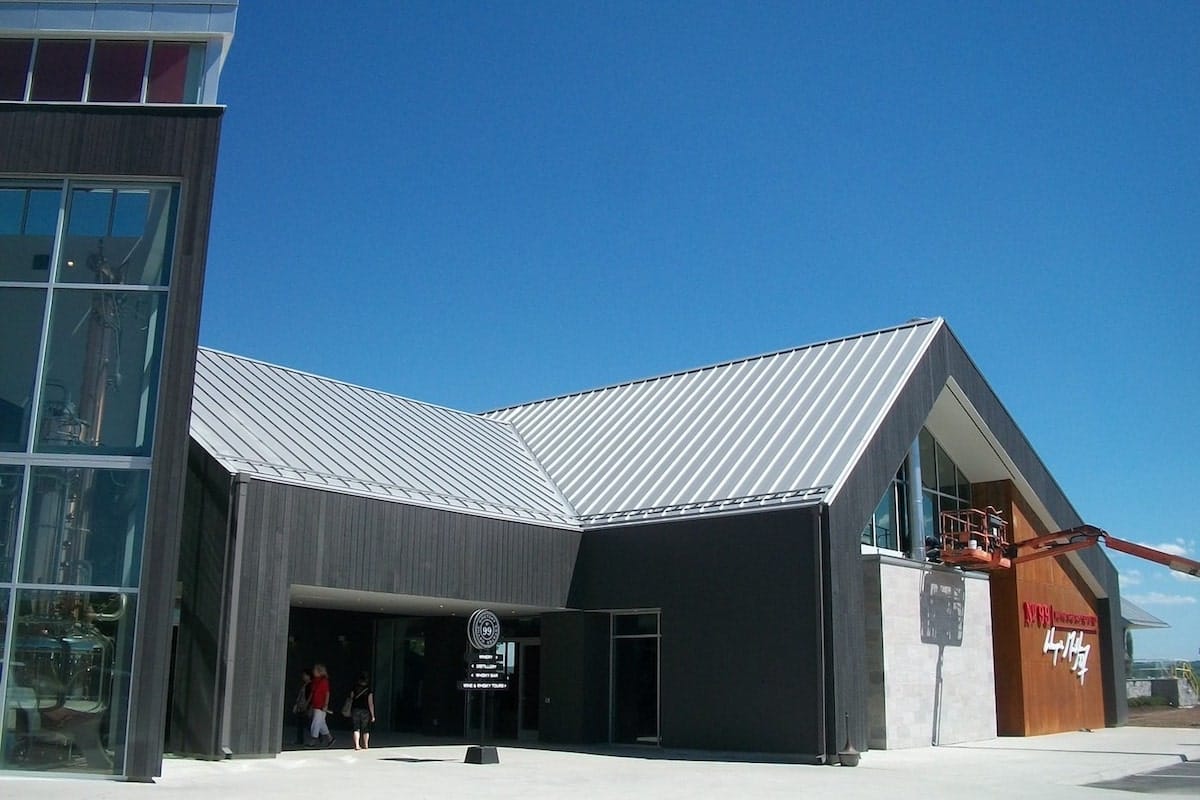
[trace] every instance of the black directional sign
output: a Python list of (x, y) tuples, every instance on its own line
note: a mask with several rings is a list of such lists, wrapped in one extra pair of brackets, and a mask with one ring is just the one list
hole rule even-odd
[(468, 639), (471, 649), (468, 655), (465, 680), (458, 682), (459, 690), (478, 691), (507, 690), (508, 686), (508, 678), (503, 655), (494, 651), (500, 637), (500, 625), (499, 620), (494, 613), (486, 609), (479, 609), (472, 614), (468, 622)]
[(471, 646), (477, 650), (483, 651), (490, 650), (498, 643), (500, 636), (500, 622), (495, 613), (487, 609), (479, 609), (472, 613), (468, 621), (468, 639)]

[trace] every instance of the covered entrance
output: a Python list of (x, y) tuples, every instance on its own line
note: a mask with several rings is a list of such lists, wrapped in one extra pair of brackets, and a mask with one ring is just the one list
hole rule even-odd
[[(466, 615), (459, 609), (438, 615), (393, 613), (387, 602), (378, 602), (370, 609), (347, 610), (345, 592), (335, 609), (328, 591), (294, 587), (289, 619), (287, 668), (285, 687), (288, 709), (299, 688), (301, 670), (322, 662), (329, 672), (332, 695), (329, 722), (331, 729), (349, 730), (349, 721), (336, 713), (359, 673), (368, 672), (375, 697), (376, 719), (374, 733), (473, 738), (478, 732), (482, 696), (457, 689), (466, 665)], [(498, 740), (538, 741), (541, 667), (540, 617), (533, 615), (518, 616), (511, 609), (502, 618), (502, 652), (510, 689), (488, 693), (487, 737)], [(287, 714), (283, 742), (285, 747), (294, 746), (296, 721)], [(393, 598), (391, 604), (397, 612), (411, 609), (397, 607), (407, 603), (413, 611), (423, 611), (409, 598)]]

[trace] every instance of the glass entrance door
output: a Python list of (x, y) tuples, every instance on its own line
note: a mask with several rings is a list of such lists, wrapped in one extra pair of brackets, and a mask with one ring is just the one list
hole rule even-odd
[(522, 741), (536, 741), (538, 737), (539, 713), (541, 700), (540, 683), (540, 640), (520, 641), (517, 661), (518, 673), (518, 739)]
[(612, 617), (612, 686), (610, 739), (615, 743), (640, 744), (659, 744), (659, 612), (636, 612), (631, 613), (614, 613)]

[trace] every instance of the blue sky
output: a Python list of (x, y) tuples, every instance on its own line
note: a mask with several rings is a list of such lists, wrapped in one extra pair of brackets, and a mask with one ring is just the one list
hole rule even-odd
[[(327, 2), (243, 3), (221, 90), (224, 120), (201, 338), (206, 345), (472, 412), (889, 326), (917, 316), (944, 316), (1085, 519), (1117, 536), (1200, 556), (1197, 512), (1200, 376), (1200, 3), (957, 3)], [(1196, 657), (1200, 644), (1200, 581), (1115, 555), (1127, 595), (1174, 627), (1135, 634), (1138, 657)]]

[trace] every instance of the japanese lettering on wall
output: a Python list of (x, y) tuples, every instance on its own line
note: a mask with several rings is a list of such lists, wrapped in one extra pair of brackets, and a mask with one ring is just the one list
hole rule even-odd
[[(1025, 627), (1046, 627), (1046, 633), (1043, 645), (1043, 653), (1051, 654), (1052, 666), (1057, 667), (1061, 663), (1068, 667), (1079, 679), (1081, 686), (1089, 669), (1087, 665), (1092, 645), (1085, 642), (1085, 633), (1095, 633), (1098, 629), (1098, 618), (1094, 615), (1066, 612), (1056, 609), (1050, 604), (1024, 602), (1022, 608)], [(1063, 634), (1059, 634), (1059, 628), (1067, 629)]]

